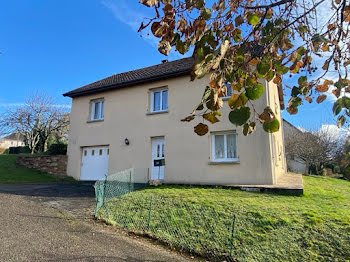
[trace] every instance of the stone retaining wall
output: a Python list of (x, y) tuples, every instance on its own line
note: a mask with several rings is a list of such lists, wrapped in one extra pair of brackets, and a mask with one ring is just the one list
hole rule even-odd
[(16, 160), (16, 164), (30, 168), (36, 169), (40, 171), (48, 173), (58, 178), (61, 178), (66, 176), (67, 163), (67, 159), (68, 159), (66, 155), (33, 155), (31, 156), (18, 156)]

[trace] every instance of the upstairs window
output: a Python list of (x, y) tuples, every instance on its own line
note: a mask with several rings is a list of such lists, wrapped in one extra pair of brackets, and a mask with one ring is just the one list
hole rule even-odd
[(218, 133), (213, 133), (212, 136), (212, 159), (213, 161), (226, 162), (238, 161), (237, 150), (237, 134), (233, 132), (221, 133), (222, 132)]
[(225, 84), (227, 89), (227, 93), (225, 97), (223, 97), (224, 100), (229, 99), (232, 95), (232, 91), (231, 84), (228, 82)]
[(150, 93), (150, 112), (158, 112), (167, 111), (168, 109), (168, 90), (166, 89), (155, 89), (157, 90), (152, 90)]
[(104, 116), (104, 101), (102, 100), (95, 100), (91, 101), (91, 113), (90, 120), (94, 121), (95, 120), (103, 120)]

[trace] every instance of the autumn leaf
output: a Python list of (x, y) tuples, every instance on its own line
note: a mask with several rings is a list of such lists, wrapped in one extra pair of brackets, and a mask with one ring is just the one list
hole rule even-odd
[(140, 3), (146, 5), (146, 6), (151, 7), (155, 5), (160, 1), (158, 0), (140, 0)]
[(193, 115), (189, 115), (191, 116), (188, 116), (183, 119), (180, 120), (183, 122), (189, 122), (195, 119), (195, 116)]
[(236, 17), (235, 20), (235, 26), (237, 27), (244, 23), (244, 18), (240, 15)]
[(263, 113), (262, 112), (259, 116), (259, 119), (261, 123), (268, 122), (270, 122), (274, 120), (275, 119), (275, 115), (272, 110), (268, 105), (264, 110)]
[(256, 123), (254, 122), (250, 122), (252, 123), (247, 124), (249, 123), (244, 124), (243, 129), (243, 135), (245, 136), (249, 135), (254, 132), (256, 128)]
[(208, 125), (201, 123), (200, 123), (194, 127), (194, 132), (200, 136), (202, 136), (208, 133)]
[(318, 104), (323, 102), (327, 97), (327, 95), (323, 94), (319, 96), (318, 96), (316, 100), (316, 101)]
[(211, 112), (212, 113), (207, 113), (203, 114), (203, 118), (212, 123), (213, 124), (220, 121), (216, 116), (215, 113)]

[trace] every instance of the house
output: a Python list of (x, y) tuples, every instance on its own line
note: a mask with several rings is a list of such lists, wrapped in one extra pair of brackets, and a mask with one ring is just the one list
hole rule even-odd
[(7, 149), (11, 147), (25, 146), (24, 138), (23, 135), (22, 135), (18, 133), (13, 133), (9, 135), (2, 138), (0, 138), (0, 148), (3, 149)]
[[(275, 185), (280, 177), (284, 175), (286, 171), (283, 143), (282, 127), (279, 132), (268, 134), (261, 128), (246, 138), (242, 133), (242, 127), (233, 125), (228, 121), (229, 107), (224, 105), (222, 121), (209, 126), (211, 131), (203, 136), (195, 135), (193, 128), (201, 120), (197, 119), (189, 123), (180, 121), (190, 113), (199, 102), (208, 81), (206, 77), (191, 82), (189, 74), (193, 63), (192, 57), (173, 61), (114, 75), (71, 91), (63, 95), (72, 98), (68, 151), (68, 162), (67, 171), (68, 175), (81, 180), (94, 180), (103, 179), (106, 173), (110, 174), (130, 168), (149, 168), (149, 180), (159, 180), (171, 184), (254, 185)], [(269, 104), (282, 124), (280, 109), (283, 104), (283, 95), (274, 83), (262, 80), (266, 91), (255, 104), (256, 110), (261, 111)]]
[[(308, 173), (306, 169), (306, 164), (305, 160), (302, 159), (291, 152), (288, 152), (288, 150), (286, 150), (286, 154), (287, 170), (295, 173), (306, 174)], [(303, 132), (299, 129), (286, 120), (284, 118), (283, 120), (283, 128), (284, 138), (285, 140), (289, 138), (293, 139), (294, 136), (303, 134)]]

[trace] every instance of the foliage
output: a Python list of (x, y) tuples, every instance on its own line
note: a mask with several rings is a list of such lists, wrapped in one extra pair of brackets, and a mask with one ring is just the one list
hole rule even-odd
[[(262, 113), (255, 111), (252, 101), (258, 99), (262, 93), (262, 86), (258, 84), (258, 79), (271, 81), (278, 86), (292, 88), (292, 96), (289, 101), (287, 111), (291, 114), (296, 114), (300, 105), (305, 101), (312, 102), (315, 96), (317, 104), (323, 102), (329, 89), (339, 99), (334, 105), (334, 114), (338, 116), (338, 126), (343, 126), (350, 115), (350, 104), (344, 94), (350, 93), (350, 82), (347, 78), (348, 68), (350, 64), (350, 26), (350, 0), (284, 0), (274, 1), (252, 0), (214, 0), (211, 6), (203, 0), (139, 0), (143, 5), (154, 8), (155, 16), (144, 20), (140, 26), (139, 31), (149, 27), (154, 36), (159, 38), (158, 51), (166, 56), (173, 48), (182, 55), (193, 50), (194, 63), (191, 73), (191, 81), (209, 74), (209, 85), (206, 89), (199, 105), (185, 121), (191, 121), (197, 117), (202, 117), (212, 123), (220, 121), (217, 117), (212, 121), (207, 119), (208, 113), (217, 113), (223, 106), (222, 97), (226, 96), (228, 87), (233, 89), (230, 106), (233, 111), (243, 115), (240, 122), (233, 121), (233, 124), (243, 125), (243, 130), (247, 131), (247, 126), (256, 121), (263, 123), (273, 121), (275, 116), (268, 120), (262, 121), (258, 116)], [(322, 23), (319, 7), (328, 2), (332, 3), (329, 9), (329, 19)], [(295, 75), (299, 76), (296, 86), (290, 87), (283, 83), (284, 78)], [(322, 75), (312, 75), (318, 70), (316, 62), (323, 59)], [(236, 111), (249, 106), (254, 113), (246, 120), (246, 110)], [(330, 71), (338, 73), (338, 80), (330, 79)], [(209, 131), (202, 126), (199, 135)], [(277, 131), (278, 127), (274, 129), (269, 131)], [(276, 88), (274, 84), (269, 88)], [(243, 133), (246, 135), (254, 131)]]
[(16, 183), (39, 182), (47, 182), (68, 181), (66, 182), (74, 181), (74, 179), (70, 177), (59, 179), (53, 177), (48, 174), (38, 171), (34, 169), (30, 169), (25, 167), (16, 165), (16, 161), (17, 155), (0, 155), (0, 183)]
[(28, 146), (20, 146), (16, 147), (9, 147), (9, 149), (8, 153), (11, 154), (27, 154), (31, 152)]
[(48, 149), (47, 152), (50, 155), (66, 155), (67, 151), (67, 144), (57, 143), (59, 144), (51, 144)]
[[(177, 211), (178, 207), (171, 204), (179, 201), (195, 208), (199, 205), (215, 209), (215, 212), (223, 214), (222, 218), (236, 214), (233, 256), (239, 261), (346, 261), (350, 256), (350, 182), (336, 179), (319, 177), (304, 177), (304, 196), (300, 197), (271, 194), (265, 194), (226, 189), (197, 187), (167, 186), (152, 187), (125, 195), (133, 204), (133, 210), (144, 208), (142, 199), (149, 199), (151, 195), (165, 200), (164, 207), (168, 208), (168, 213), (179, 217), (173, 217), (185, 228), (191, 226), (183, 219), (181, 214)], [(133, 216), (131, 210), (122, 214), (124, 208), (118, 208), (117, 204), (109, 216), (130, 216), (131, 221), (137, 222), (138, 216)], [(203, 242), (208, 241), (207, 246), (209, 251), (217, 247), (208, 239), (198, 239)], [(223, 222), (220, 218), (214, 217), (219, 220), (212, 230), (217, 231)], [(159, 235), (167, 232), (160, 229)], [(227, 232), (223, 232), (222, 237), (226, 237)], [(210, 214), (207, 214), (207, 219), (211, 220)]]

